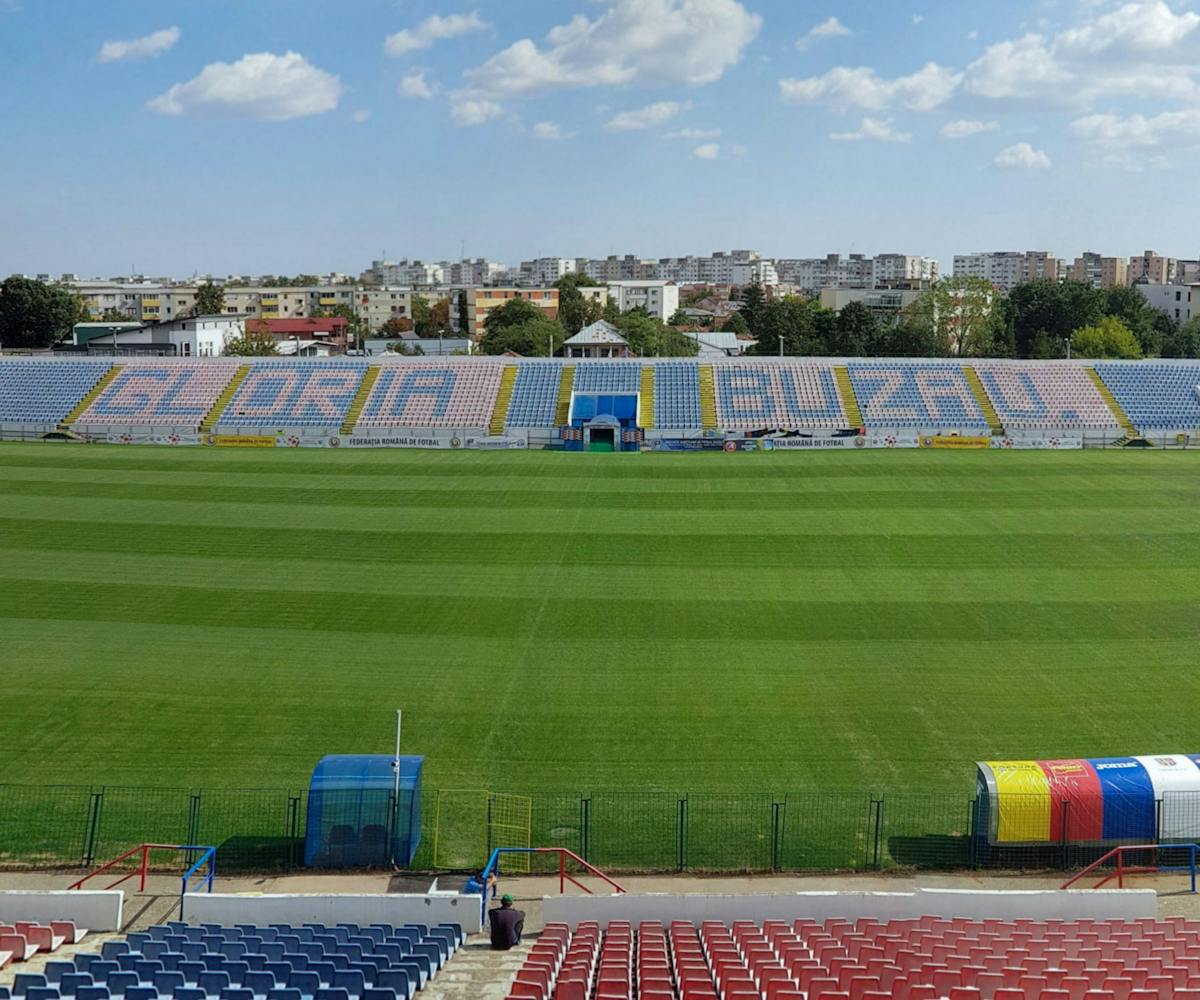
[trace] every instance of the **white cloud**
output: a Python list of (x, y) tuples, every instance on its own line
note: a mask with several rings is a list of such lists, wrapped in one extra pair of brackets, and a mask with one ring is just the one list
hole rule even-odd
[(433, 15), (427, 18), (415, 27), (397, 32), (386, 37), (384, 47), (386, 54), (395, 57), (400, 57), (415, 51), (427, 49), (437, 41), (450, 39), (485, 29), (487, 25), (475, 11), (468, 14), (454, 14), (446, 16)]
[(882, 78), (872, 69), (865, 67), (837, 67), (820, 76), (801, 79), (790, 78), (778, 81), (783, 100), (799, 104), (826, 104), (839, 111), (857, 107), (866, 110), (882, 110), (896, 105), (914, 111), (928, 111), (940, 106), (951, 98), (961, 79), (962, 75), (931, 62), (914, 74), (889, 80)]
[(1052, 165), (1050, 158), (1044, 151), (1034, 149), (1029, 143), (1021, 142), (1008, 147), (1000, 151), (995, 157), (993, 162), (998, 167), (1008, 169), (1048, 170)]
[(964, 89), (969, 93), (989, 99), (1018, 99), (1039, 98), (1047, 102), (1057, 103), (1059, 91), (1068, 87), (1072, 75), (1058, 61), (1046, 39), (1039, 34), (1028, 34), (1018, 40), (1000, 42), (988, 47), (983, 55), (968, 66), (964, 80)]
[(893, 128), (893, 119), (877, 119), (869, 117), (864, 117), (861, 122), (860, 128), (854, 132), (832, 133), (829, 137), (836, 141), (852, 141), (871, 140), (887, 142), (904, 143), (912, 142), (912, 133), (898, 131)]
[(716, 143), (706, 143), (698, 146), (693, 149), (692, 154), (695, 158), (703, 160), (714, 160), (718, 158), (720, 153), (720, 145)]
[(126, 60), (158, 57), (171, 49), (180, 40), (181, 32), (178, 27), (172, 26), (132, 40), (114, 41), (105, 41), (97, 57), (97, 62), (104, 63)]
[(719, 138), (722, 133), (721, 128), (698, 128), (686, 127), (665, 134), (663, 138), (670, 139), (695, 140), (707, 140)]
[(798, 40), (796, 44), (798, 49), (805, 50), (816, 41), (837, 37), (849, 36), (853, 33), (834, 15), (816, 25)]
[(739, 0), (617, 0), (594, 20), (579, 14), (566, 24), (558, 25), (547, 34), (544, 47), (525, 37), (468, 72), (471, 90), (496, 97), (517, 96), (562, 89), (607, 85), (704, 84), (718, 80), (730, 66), (738, 62), (744, 49), (758, 33), (762, 18), (747, 11)]
[(675, 101), (661, 101), (637, 109), (618, 113), (603, 126), (607, 131), (626, 131), (647, 129), (664, 123), (675, 117), (684, 109), (684, 105)]
[(1162, 0), (1136, 0), (1101, 15), (1093, 21), (1064, 31), (1056, 40), (1057, 47), (1063, 55), (1096, 55), (1102, 53), (1130, 55), (1152, 55), (1171, 50), (1190, 37), (1196, 37), (1200, 22), (1200, 14), (1188, 10), (1177, 14)]
[(943, 137), (954, 140), (967, 138), (982, 133), (996, 130), (1000, 124), (995, 121), (988, 121), (968, 120), (964, 119), (950, 122), (943, 125), (940, 131)]
[(976, 40), (979, 36), (978, 30), (973, 30), (968, 32), (966, 36), (967, 40)]
[(564, 133), (560, 125), (556, 123), (548, 121), (542, 121), (534, 124), (532, 131), (535, 138), (545, 141), (556, 141), (566, 139), (573, 137), (575, 133)]
[(494, 101), (485, 98), (475, 97), (462, 93), (451, 94), (451, 112), (454, 122), (461, 126), (474, 126), (483, 124), (502, 115), (504, 110), (501, 105)]
[(1200, 109), (1188, 109), (1183, 111), (1164, 112), (1149, 117), (1138, 113), (1124, 118), (1114, 114), (1095, 114), (1075, 120), (1071, 125), (1071, 131), (1075, 136), (1095, 145), (1125, 152), (1131, 147), (1146, 149), (1168, 144), (1191, 145), (1200, 143)]
[(913, 26), (917, 26), (921, 24), (925, 19), (925, 15), (918, 13), (914, 13), (911, 17), (911, 23)]
[(352, 123), (357, 124), (363, 124), (370, 120), (371, 112), (367, 110), (356, 110), (351, 116)]
[(437, 91), (437, 87), (426, 80), (426, 70), (418, 70), (407, 74), (401, 78), (398, 88), (398, 92), (405, 97), (420, 99), (431, 99)]
[(283, 55), (268, 53), (247, 54), (235, 63), (213, 63), (208, 65), (193, 79), (173, 86), (160, 96), (148, 102), (147, 108), (161, 114), (243, 118), (281, 121), (323, 113), (335, 109), (343, 91), (339, 78), (312, 65), (300, 54), (290, 51)]

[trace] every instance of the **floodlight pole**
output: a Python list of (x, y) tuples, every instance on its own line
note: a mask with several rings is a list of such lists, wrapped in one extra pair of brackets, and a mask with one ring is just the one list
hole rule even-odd
[(393, 766), (394, 774), (394, 785), (395, 799), (398, 807), (400, 784), (400, 747), (401, 733), (402, 711), (397, 708), (396, 715), (396, 746)]
[(393, 814), (392, 821), (391, 852), (391, 860), (394, 869), (398, 869), (395, 853), (397, 838), (397, 828), (399, 816), (400, 762), (400, 750), (402, 711), (398, 708), (396, 712), (396, 734), (395, 753), (393, 762), (394, 782)]

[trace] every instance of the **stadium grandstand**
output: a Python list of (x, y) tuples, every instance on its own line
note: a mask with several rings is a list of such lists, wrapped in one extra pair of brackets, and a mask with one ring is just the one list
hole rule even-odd
[(21, 440), (66, 431), (89, 440), (197, 442), (215, 437), (277, 437), (295, 445), (404, 444), (405, 436), (429, 432), (426, 443), (616, 450), (740, 447), (738, 440), (770, 441), (777, 447), (913, 446), (1079, 447), (1147, 442), (1168, 447), (1188, 444), (1200, 428), (1200, 366), (1192, 362), (983, 361), (854, 359), (558, 360), (492, 358), (300, 359), (198, 359), (121, 361), (0, 359), (0, 438)]

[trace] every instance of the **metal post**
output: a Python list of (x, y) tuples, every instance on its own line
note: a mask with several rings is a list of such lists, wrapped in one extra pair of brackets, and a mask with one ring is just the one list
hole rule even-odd
[(877, 871), (881, 869), (880, 847), (882, 817), (884, 802), (883, 797), (875, 802), (875, 823), (874, 846), (874, 863), (873, 867)]
[(772, 816), (771, 827), (771, 871), (776, 872), (780, 871), (779, 860), (779, 844), (781, 803), (776, 802), (772, 802), (771, 807)]
[(678, 801), (677, 838), (677, 867), (680, 872), (685, 871), (687, 864), (687, 839), (686, 835), (687, 819), (687, 797), (685, 796)]
[(139, 891), (144, 893), (145, 889), (148, 867), (149, 845), (142, 845), (142, 854), (140, 874), (140, 886)]

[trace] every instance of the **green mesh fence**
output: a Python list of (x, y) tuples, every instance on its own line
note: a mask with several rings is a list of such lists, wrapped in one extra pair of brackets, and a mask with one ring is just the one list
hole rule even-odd
[[(492, 848), (517, 845), (528, 822), (530, 846), (565, 847), (605, 871), (749, 873), (779, 871), (859, 871), (901, 869), (1077, 870), (1103, 856), (1110, 843), (989, 844), (974, 799), (962, 794), (891, 795), (844, 792), (728, 793), (614, 790), (503, 795), (483, 790), (425, 791), (421, 843), (414, 869), (482, 869)], [(197, 789), (0, 785), (0, 866), (29, 869), (77, 868), (98, 865), (144, 842), (210, 844), (218, 847), (218, 868), (223, 874), (286, 871), (303, 867), (306, 803), (303, 789)], [(1200, 793), (1169, 793), (1159, 805), (1164, 830), (1200, 827)], [(530, 857), (531, 872), (557, 872), (557, 856)], [(180, 860), (165, 854), (151, 858), (156, 867), (175, 870)]]

